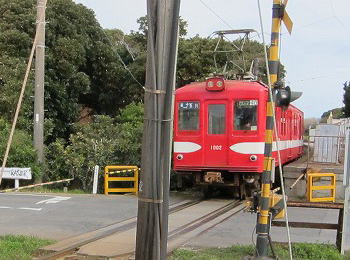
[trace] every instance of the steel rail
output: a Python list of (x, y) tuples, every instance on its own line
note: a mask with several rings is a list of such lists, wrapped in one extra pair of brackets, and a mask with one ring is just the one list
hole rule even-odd
[[(123, 222), (132, 221), (132, 222), (126, 224), (106, 231), (99, 235), (94, 236), (90, 238), (74, 243), (67, 247), (61, 250), (37, 257), (34, 259), (47, 260), (52, 260), (62, 258), (63, 256), (67, 256), (74, 253), (78, 248), (87, 244), (101, 239), (114, 234), (129, 230), (136, 227), (137, 221), (137, 217), (133, 217), (128, 219), (114, 223), (99, 229), (92, 231), (86, 233), (96, 232), (96, 231), (107, 228), (111, 226), (119, 224)], [(180, 211), (200, 203), (203, 199), (198, 200), (190, 201), (170, 208), (169, 213), (170, 214)]]
[[(181, 236), (185, 235), (195, 230), (213, 220), (244, 204), (245, 201), (235, 201), (229, 203), (202, 216), (186, 224), (185, 224), (170, 232), (169, 233), (168, 240), (169, 244), (173, 242), (177, 239), (181, 238)], [(200, 235), (206, 232), (217, 225), (225, 221), (234, 215), (237, 214), (245, 209), (245, 206), (237, 211), (233, 212), (228, 216), (216, 223), (215, 223), (202, 231), (198, 234)], [(122, 257), (127, 257), (124, 259), (129, 259), (136, 252), (131, 252), (122, 255), (118, 255), (112, 256), (117, 258)], [(168, 254), (170, 254), (175, 248), (169, 246), (168, 248)], [(170, 251), (169, 247), (171, 247)], [(185, 240), (188, 241), (188, 239)]]

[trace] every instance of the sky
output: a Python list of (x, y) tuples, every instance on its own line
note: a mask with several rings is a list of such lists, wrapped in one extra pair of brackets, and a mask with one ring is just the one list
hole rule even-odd
[[(322, 113), (331, 109), (343, 106), (342, 100), (343, 96), (343, 83), (350, 80), (350, 19), (349, 15), (350, 9), (350, 0), (289, 0), (286, 9), (294, 24), (292, 35), (288, 34), (284, 26), (282, 29), (281, 60), (287, 72), (286, 83), (295, 91), (303, 91), (303, 96), (293, 103), (304, 111), (306, 118), (315, 117), (320, 117)], [(256, 39), (262, 42), (257, 0), (182, 0), (180, 14), (182, 18), (188, 22), (188, 37), (192, 37), (198, 34), (203, 37), (207, 37), (213, 32), (219, 30), (249, 28), (257, 30), (260, 34)], [(76, 0), (74, 2), (83, 4), (94, 11), (97, 19), (103, 28), (117, 28), (127, 33), (138, 28), (136, 21), (139, 17), (146, 15), (146, 0)], [(264, 27), (264, 37), (267, 44), (270, 40), (272, 0), (260, 0)]]

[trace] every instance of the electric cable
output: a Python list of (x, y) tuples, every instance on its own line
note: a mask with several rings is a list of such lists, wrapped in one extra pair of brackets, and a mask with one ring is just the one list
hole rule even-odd
[(222, 22), (227, 26), (232, 29), (234, 28), (227, 22), (222, 18), (211, 8), (202, 0), (198, 0), (211, 12)]
[[(284, 207), (285, 211), (285, 219), (288, 239), (289, 255), (291, 260), (293, 259), (292, 252), (290, 233), (288, 215), (286, 199), (284, 184), (283, 175), (283, 171), (281, 163), (281, 158), (279, 146), (279, 139), (277, 131), (276, 117), (275, 112), (275, 106), (274, 102), (272, 102), (272, 109), (275, 132), (276, 145), (278, 157), (279, 165), (279, 170), (281, 185), (283, 200)], [(272, 99), (273, 101), (272, 89), (270, 78), (270, 73), (268, 64), (268, 60), (266, 44), (264, 35), (264, 31), (262, 15), (260, 3), (260, 0), (257, 0), (260, 20), (261, 32), (264, 48), (265, 61), (266, 65), (268, 82), (268, 88), (271, 101)]]
[(110, 38), (105, 31), (104, 29), (103, 31), (104, 35), (105, 35), (107, 40), (112, 47), (113, 52), (114, 51), (123, 67), (130, 75), (135, 82), (144, 89), (146, 88), (136, 79), (136, 78), (128, 67), (125, 63), (122, 58), (118, 52), (115, 47), (115, 45), (111, 40)]

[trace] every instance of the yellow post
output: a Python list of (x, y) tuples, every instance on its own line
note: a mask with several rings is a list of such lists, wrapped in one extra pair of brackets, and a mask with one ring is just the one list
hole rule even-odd
[[(335, 202), (336, 194), (336, 174), (332, 173), (310, 173), (309, 175), (308, 173), (307, 194), (308, 200), (311, 202), (326, 202), (330, 201), (331, 202)], [(323, 180), (321, 179), (325, 177), (329, 177), (331, 179), (329, 185), (314, 185), (314, 179)], [(313, 196), (313, 192), (319, 190), (317, 191), (324, 190), (329, 190), (330, 192), (330, 196), (326, 197), (315, 197)]]
[[(274, 108), (273, 101), (269, 94), (266, 106), (266, 128), (265, 139), (264, 162), (263, 172), (261, 178), (261, 195), (259, 209), (259, 214), (257, 228), (257, 244), (256, 242), (257, 255), (261, 257), (266, 257), (268, 252), (269, 234), (269, 211), (270, 201), (271, 175), (272, 167), (276, 167), (272, 164), (273, 160), (272, 156), (273, 136), (274, 127), (273, 108)], [(279, 36), (282, 18), (284, 9), (281, 0), (273, 0), (272, 26), (271, 39), (271, 44), (269, 52), (269, 60), (270, 82), (272, 89), (277, 81), (279, 68)]]
[(107, 195), (108, 195), (108, 186), (109, 182), (108, 177), (108, 167), (105, 167), (104, 172), (104, 194)]
[[(108, 195), (110, 191), (111, 192), (116, 192), (114, 193), (123, 192), (127, 192), (138, 193), (138, 186), (139, 170), (137, 166), (106, 166), (105, 169), (105, 195)], [(133, 187), (131, 188), (110, 188), (109, 186), (109, 182), (133, 182)], [(125, 172), (133, 172), (135, 175), (131, 177), (127, 176), (113, 176), (113, 174), (123, 173), (127, 173)]]

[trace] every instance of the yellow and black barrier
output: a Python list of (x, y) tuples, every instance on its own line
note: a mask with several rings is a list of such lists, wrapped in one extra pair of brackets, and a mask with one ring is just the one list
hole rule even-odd
[[(112, 192), (115, 193), (138, 193), (139, 168), (136, 166), (106, 166), (104, 172), (104, 194), (107, 195)], [(110, 188), (109, 185), (110, 182), (133, 182), (134, 184), (132, 188)], [(127, 176), (118, 176), (118, 174), (125, 173), (131, 173), (129, 172), (133, 173), (133, 177)]]
[[(311, 202), (335, 202), (336, 190), (336, 174), (332, 173), (309, 173), (307, 176), (307, 181), (308, 179), (307, 186), (307, 192), (308, 200)], [(328, 190), (330, 191), (330, 196), (326, 197), (314, 197), (314, 191), (321, 191)], [(324, 177), (330, 178), (330, 184), (328, 185), (314, 185), (315, 180), (316, 181), (322, 181), (322, 178), (326, 178)]]

